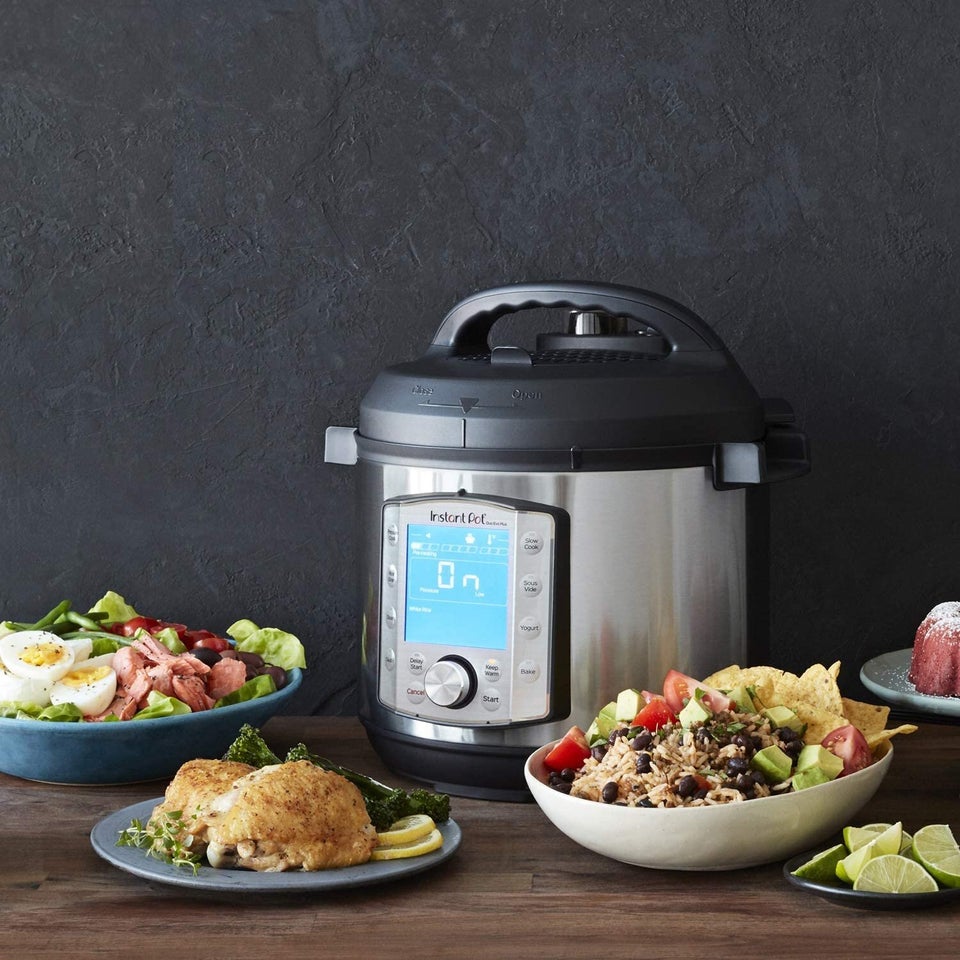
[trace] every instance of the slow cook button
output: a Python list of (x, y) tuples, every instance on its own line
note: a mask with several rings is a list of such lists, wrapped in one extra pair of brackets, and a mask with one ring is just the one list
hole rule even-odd
[(496, 682), (500, 680), (502, 673), (500, 662), (491, 658), (485, 662), (483, 669), (484, 678), (491, 682)]
[(540, 669), (537, 663), (531, 660), (525, 660), (520, 663), (518, 667), (518, 675), (521, 680), (528, 683), (532, 683), (537, 680), (540, 674)]
[(500, 709), (501, 703), (501, 696), (499, 692), (493, 688), (487, 687), (481, 694), (480, 700), (484, 708), (490, 712), (495, 712)]
[(534, 574), (525, 574), (520, 581), (520, 588), (522, 596), (534, 597), (538, 596), (542, 589), (542, 584), (540, 578)]
[(535, 531), (528, 531), (521, 536), (520, 543), (520, 550), (522, 555), (536, 555), (542, 550), (544, 543), (543, 537)]
[(536, 617), (529, 616), (522, 619), (518, 625), (518, 636), (522, 638), (534, 638), (540, 636), (541, 626), (540, 622)]
[(408, 699), (411, 703), (418, 704), (424, 700), (426, 696), (425, 690), (423, 687), (411, 686), (406, 687), (406, 694)]

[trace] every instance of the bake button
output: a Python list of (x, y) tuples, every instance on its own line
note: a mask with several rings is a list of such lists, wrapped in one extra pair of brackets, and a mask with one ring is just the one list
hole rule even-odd
[(387, 670), (393, 671), (396, 665), (396, 651), (392, 648), (387, 648), (384, 653), (384, 665)]
[(539, 636), (541, 631), (541, 626), (540, 622), (537, 618), (529, 616), (522, 619), (518, 625), (518, 636), (522, 638), (535, 638)]
[(419, 675), (424, 672), (425, 664), (425, 658), (423, 654), (418, 652), (414, 652), (409, 655), (408, 664), (409, 672), (415, 675)]
[(395, 523), (390, 523), (387, 528), (387, 539), (389, 544), (396, 545), (399, 541), (399, 526)]
[(421, 686), (408, 685), (406, 689), (407, 698), (411, 703), (418, 704), (422, 702), (425, 699), (426, 695), (425, 689)]
[(528, 683), (533, 683), (540, 677), (540, 670), (539, 666), (535, 661), (529, 660), (525, 660), (520, 663), (518, 667), (518, 675), (521, 680)]
[(398, 579), (398, 572), (397, 568), (394, 564), (390, 564), (387, 569), (386, 580), (388, 585), (392, 586), (396, 584)]
[(491, 682), (496, 682), (500, 680), (502, 675), (502, 670), (499, 661), (491, 658), (485, 662), (483, 669), (483, 674), (485, 679)]
[(385, 622), (388, 627), (391, 628), (395, 627), (397, 622), (397, 612), (395, 608), (389, 607), (385, 612)]
[(500, 693), (496, 690), (492, 688), (487, 688), (481, 692), (480, 700), (484, 708), (490, 712), (494, 712), (500, 709), (502, 701)]
[(520, 581), (520, 590), (523, 596), (534, 597), (538, 596), (541, 592), (542, 588), (542, 583), (539, 577), (534, 574), (525, 574)]
[(524, 555), (536, 555), (542, 550), (544, 543), (543, 537), (535, 531), (528, 531), (521, 536), (520, 543), (520, 552)]

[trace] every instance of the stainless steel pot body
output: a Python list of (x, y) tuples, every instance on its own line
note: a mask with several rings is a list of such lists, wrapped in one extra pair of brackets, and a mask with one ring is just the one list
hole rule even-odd
[[(481, 752), (487, 747), (533, 748), (562, 735), (572, 723), (587, 725), (602, 704), (626, 687), (658, 689), (670, 667), (701, 677), (726, 664), (748, 661), (748, 495), (744, 489), (716, 490), (709, 467), (564, 473), (469, 470), (361, 461), (358, 465), (363, 556), (363, 634), (360, 717), (374, 734)], [(385, 501), (399, 496), (449, 494), (462, 490), (476, 496), (509, 497), (563, 508), (570, 516), (570, 716), (541, 724), (496, 728), (434, 723), (402, 715), (379, 702), (381, 510)]]

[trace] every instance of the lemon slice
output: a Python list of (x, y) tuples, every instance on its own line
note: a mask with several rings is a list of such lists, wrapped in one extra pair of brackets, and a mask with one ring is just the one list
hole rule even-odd
[(430, 834), (436, 827), (435, 822), (427, 815), (417, 814), (402, 818), (391, 825), (389, 829), (378, 833), (378, 841), (380, 846), (391, 846), (405, 844), (415, 841)]
[(960, 886), (960, 848), (949, 826), (945, 824), (931, 824), (923, 827), (914, 834), (912, 856), (938, 881), (946, 887), (956, 888)]
[(853, 885), (853, 890), (883, 893), (926, 893), (935, 892), (939, 889), (936, 881), (921, 864), (898, 854), (884, 854), (869, 860), (862, 868)]
[(434, 828), (430, 833), (415, 840), (407, 843), (376, 846), (371, 855), (371, 861), (381, 861), (417, 857), (434, 851), (442, 847), (443, 839), (440, 829)]

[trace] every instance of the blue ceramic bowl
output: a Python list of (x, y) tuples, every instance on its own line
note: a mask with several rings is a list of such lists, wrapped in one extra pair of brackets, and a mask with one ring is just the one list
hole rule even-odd
[(32, 781), (79, 785), (98, 785), (132, 783), (171, 778), (185, 761), (196, 758), (216, 759), (222, 756), (246, 722), (258, 728), (279, 711), (301, 685), (302, 673), (299, 668), (288, 671), (288, 682), (282, 689), (266, 697), (198, 713), (149, 720), (106, 723), (49, 722), (29, 719), (0, 718), (0, 772)]

